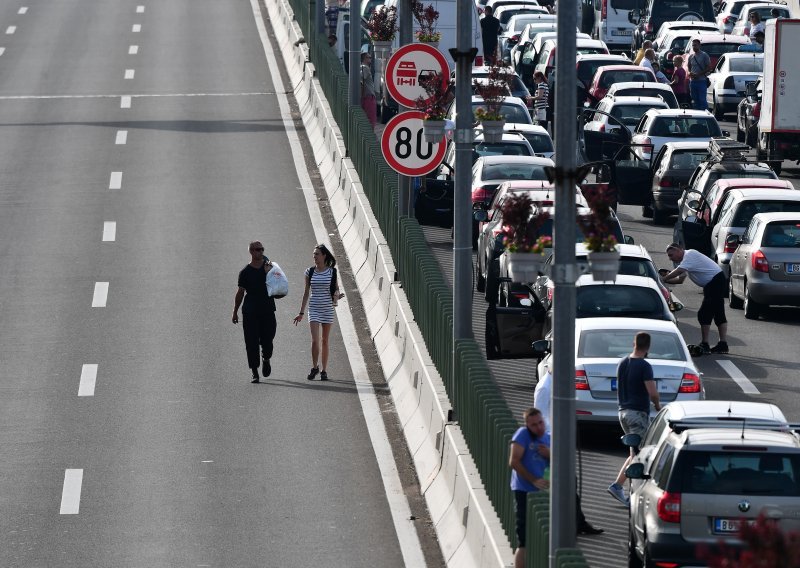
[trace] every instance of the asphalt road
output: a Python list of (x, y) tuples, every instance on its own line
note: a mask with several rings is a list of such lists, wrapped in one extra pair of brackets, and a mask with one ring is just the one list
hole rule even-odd
[[(146, 1), (35, 0), (29, 4), (1, 1), (0, 78), (0, 512), (0, 567), (213, 566), (402, 566), (402, 556), (340, 332), (332, 333), (330, 383), (307, 382), (311, 347), (306, 326), (290, 325), (300, 303), (303, 270), (312, 263), (313, 233), (249, 1), (203, 0)], [(259, 238), (288, 274), (293, 286), (290, 296), (278, 302), (278, 327), (272, 377), (262, 385), (250, 385), (240, 325), (230, 323), (237, 273), (248, 262), (247, 243)]]

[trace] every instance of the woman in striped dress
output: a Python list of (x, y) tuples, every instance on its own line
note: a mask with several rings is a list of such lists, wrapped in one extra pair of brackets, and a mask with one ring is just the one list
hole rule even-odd
[[(307, 378), (312, 381), (319, 372), (321, 380), (328, 380), (327, 369), (329, 354), (329, 337), (334, 318), (335, 301), (344, 296), (339, 292), (335, 258), (324, 244), (318, 244), (313, 251), (314, 265), (305, 271), (305, 289), (299, 314), (293, 319), (296, 326), (302, 320), (308, 304), (309, 320), (312, 343), (312, 362), (313, 366)], [(318, 365), (321, 354), (321, 371)]]
[(549, 87), (545, 75), (540, 71), (536, 71), (533, 76), (533, 78), (535, 85), (534, 102), (535, 116), (539, 125), (540, 125), (547, 129), (547, 114), (549, 98)]

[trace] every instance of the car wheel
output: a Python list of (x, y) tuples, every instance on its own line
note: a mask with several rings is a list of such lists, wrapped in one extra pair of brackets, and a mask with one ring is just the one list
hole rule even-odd
[(718, 100), (715, 93), (712, 93), (713, 113), (714, 117), (718, 120), (722, 120), (724, 116), (724, 108), (722, 104)]
[(744, 300), (743, 305), (745, 318), (754, 320), (759, 318), (761, 311), (761, 305), (759, 304), (751, 298), (747, 284), (745, 284), (744, 291)]
[(486, 301), (492, 303), (497, 302), (499, 281), (499, 259), (495, 259), (490, 261), (487, 267), (487, 272), (485, 286), (484, 297)]
[(628, 568), (642, 568), (643, 566), (642, 561), (639, 557), (636, 551), (635, 546), (635, 542), (632, 528), (629, 529), (628, 552)]
[(728, 302), (729, 306), (733, 309), (743, 309), (743, 300), (735, 295), (733, 289), (733, 281), (731, 276), (728, 283), (729, 295)]
[(653, 207), (653, 221), (655, 225), (667, 225), (669, 221), (669, 214), (662, 210), (657, 208), (658, 207)]
[(475, 265), (476, 275), (476, 290), (481, 293), (485, 291), (486, 281), (481, 272), (480, 264), (476, 261)]

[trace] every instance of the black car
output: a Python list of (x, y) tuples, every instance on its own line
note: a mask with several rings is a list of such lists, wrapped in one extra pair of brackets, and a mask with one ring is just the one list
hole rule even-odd
[(629, 21), (637, 26), (633, 32), (631, 48), (633, 52), (639, 49), (645, 40), (653, 40), (657, 32), (663, 23), (667, 21), (697, 20), (714, 21), (715, 17), (712, 0), (641, 0), (641, 8), (629, 11)]
[(737, 108), (737, 141), (745, 143), (754, 148), (757, 146), (757, 135), (761, 104), (762, 93), (761, 80), (758, 80), (754, 85), (748, 85), (746, 97), (742, 99)]
[(708, 146), (706, 142), (684, 141), (680, 142), (669, 142), (664, 145), (656, 156), (653, 162), (653, 177), (651, 185), (651, 193), (652, 197), (650, 205), (643, 206), (642, 213), (644, 217), (652, 217), (656, 225), (667, 224), (669, 215), (678, 213), (678, 201), (683, 191), (682, 187), (687, 183), (697, 167), (708, 155)]

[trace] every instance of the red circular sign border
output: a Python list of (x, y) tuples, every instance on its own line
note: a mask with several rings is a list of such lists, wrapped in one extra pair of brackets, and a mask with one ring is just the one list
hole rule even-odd
[(387, 123), (381, 138), (381, 148), (384, 158), (389, 166), (395, 171), (402, 175), (413, 177), (422, 176), (435, 170), (441, 163), (446, 152), (447, 144), (444, 142), (445, 138), (438, 142), (439, 148), (435, 156), (430, 165), (423, 168), (411, 169), (396, 163), (392, 163), (393, 159), (388, 147), (388, 142), (391, 134), (398, 123), (403, 122), (408, 119), (417, 119), (422, 120), (424, 117), (424, 112), (412, 110), (397, 114)]
[[(420, 51), (426, 52), (434, 57), (440, 64), (441, 70), (446, 71), (443, 75), (443, 81), (449, 81), (449, 77), (450, 71), (448, 62), (442, 53), (438, 49), (426, 44), (420, 43), (414, 43), (400, 47), (397, 51), (392, 54), (387, 62), (385, 76), (391, 78), (393, 69), (399, 62), (401, 58), (409, 52)], [(412, 108), (416, 106), (416, 100), (412, 100), (400, 95), (395, 86), (393, 81), (386, 81), (386, 87), (390, 95), (400, 104), (407, 107)]]

